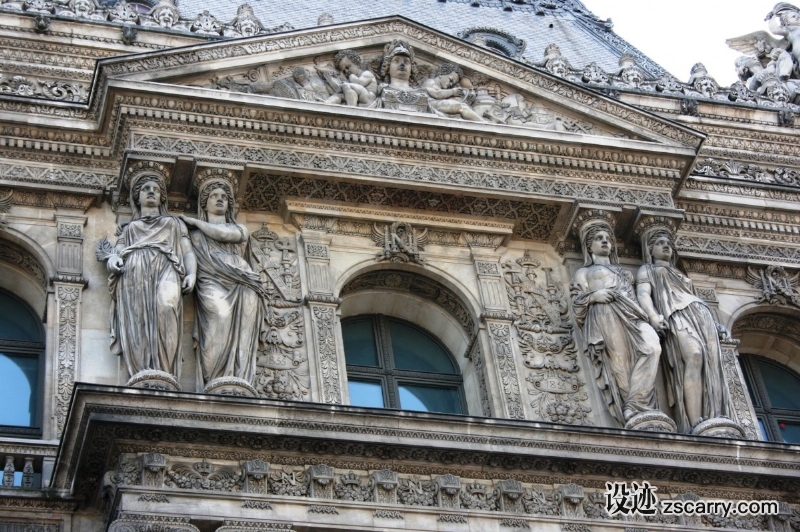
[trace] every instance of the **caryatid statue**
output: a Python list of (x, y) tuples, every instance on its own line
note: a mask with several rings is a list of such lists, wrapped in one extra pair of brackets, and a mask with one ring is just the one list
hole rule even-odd
[(259, 337), (264, 315), (262, 297), (266, 296), (262, 287), (260, 274), (255, 273), (245, 258), (249, 237), (248, 229), (234, 220), (235, 177), (225, 170), (205, 170), (196, 179), (198, 198), (198, 218), (192, 218), (181, 215), (183, 222), (190, 227), (190, 238), (197, 258), (196, 311), (194, 336), (198, 365), (198, 384), (207, 393), (246, 395), (256, 395), (253, 385)]
[(133, 219), (123, 227), (114, 247), (103, 238), (98, 247), (98, 258), (105, 260), (112, 275), (109, 282), (112, 298), (111, 323), (112, 353), (121, 355), (130, 377), (127, 385), (152, 388), (178, 389), (183, 315), (182, 293), (191, 291), (195, 285), (196, 260), (185, 224), (179, 219), (168, 214), (166, 206), (167, 194), (167, 177), (163, 168), (156, 164), (139, 163), (129, 177), (130, 203)]
[(637, 272), (637, 299), (647, 315), (649, 323), (664, 336), (662, 362), (666, 379), (670, 404), (674, 409), (674, 417), (680, 433), (744, 438), (744, 431), (730, 419), (733, 410), (723, 372), (721, 348), (719, 338), (719, 328), (708, 305), (695, 294), (692, 281), (676, 268), (676, 254), (673, 243), (674, 237), (670, 228), (666, 225), (652, 227), (642, 232), (643, 264)]
[(580, 228), (579, 234), (584, 254), (584, 266), (576, 271), (572, 284), (574, 317), (583, 334), (586, 349), (595, 369), (595, 379), (604, 396), (613, 417), (626, 428), (661, 431), (675, 431), (675, 423), (658, 409), (655, 386), (661, 350), (658, 334), (649, 323), (647, 316), (637, 303), (632, 274), (619, 265), (612, 227), (599, 210), (596, 217), (589, 216)]

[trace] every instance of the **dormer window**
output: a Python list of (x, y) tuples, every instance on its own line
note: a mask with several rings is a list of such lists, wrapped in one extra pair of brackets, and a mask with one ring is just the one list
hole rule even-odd
[(526, 45), (525, 41), (516, 37), (505, 31), (493, 28), (470, 28), (459, 33), (457, 37), (500, 54), (513, 59), (518, 59), (521, 57)]

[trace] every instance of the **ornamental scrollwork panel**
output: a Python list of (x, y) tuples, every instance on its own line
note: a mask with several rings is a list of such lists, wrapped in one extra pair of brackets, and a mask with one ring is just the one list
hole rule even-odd
[(557, 280), (552, 268), (541, 266), (540, 261), (533, 259), (526, 250), (523, 256), (514, 261), (508, 260), (503, 263), (503, 276), (511, 312), (515, 316), (514, 325), (519, 348), (525, 367), (529, 399), (533, 415), (539, 420), (590, 426), (588, 396), (578, 359), (578, 354), (572, 334), (572, 325), (569, 319), (567, 301), (561, 285)]

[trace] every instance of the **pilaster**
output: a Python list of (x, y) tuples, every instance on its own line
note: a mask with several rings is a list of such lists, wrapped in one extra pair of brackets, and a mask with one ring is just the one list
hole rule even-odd
[(336, 317), (340, 299), (334, 296), (332, 277), (330, 273), (330, 260), (329, 251), (330, 237), (318, 231), (302, 230), (303, 249), (305, 258), (305, 285), (307, 289), (306, 301), (309, 308), (313, 338), (310, 344), (317, 376), (316, 400), (323, 403), (340, 404), (347, 402), (344, 352), (340, 334), (337, 334)]
[(83, 229), (87, 217), (60, 213), (55, 215), (57, 230), (56, 261), (57, 275), (50, 279), (54, 289), (55, 305), (55, 317), (53, 333), (52, 374), (52, 414), (53, 426), (51, 430), (53, 437), (58, 437), (63, 430), (78, 369), (81, 336), (77, 333), (81, 328), (81, 307), (82, 293), (87, 283), (83, 276)]

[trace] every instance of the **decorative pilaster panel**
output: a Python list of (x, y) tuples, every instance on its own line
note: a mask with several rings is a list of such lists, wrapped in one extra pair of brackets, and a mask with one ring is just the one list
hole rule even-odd
[(344, 402), (346, 383), (344, 353), (339, 336), (336, 330), (336, 310), (341, 300), (333, 296), (333, 283), (330, 273), (330, 258), (329, 249), (330, 237), (318, 231), (304, 230), (302, 236), (306, 260), (305, 283), (308, 295), (306, 297), (310, 312), (314, 339), (310, 343), (311, 349), (315, 356), (315, 363), (320, 401), (324, 403), (340, 404)]
[(55, 308), (54, 345), (55, 355), (51, 359), (54, 363), (53, 415), (55, 426), (56, 436), (60, 436), (64, 428), (77, 372), (77, 355), (80, 351), (80, 337), (77, 333), (80, 329), (80, 307), (84, 283), (59, 282), (54, 280), (55, 294)]
[(86, 218), (81, 216), (71, 216), (57, 215), (56, 219), (58, 231), (57, 237), (56, 266), (59, 276), (82, 276), (83, 237), (83, 227), (86, 222)]
[(495, 366), (495, 372), (499, 381), (504, 416), (513, 419), (525, 419), (524, 408), (520, 388), (519, 373), (516, 368), (515, 355), (512, 339), (512, 322), (513, 316), (502, 313), (484, 316), (491, 352), (491, 360)]
[(721, 342), (723, 371), (730, 398), (735, 421), (743, 428), (748, 439), (756, 440), (760, 439), (755, 412), (749, 395), (746, 389), (744, 378), (738, 359), (738, 340), (725, 340)]
[(303, 230), (302, 237), (305, 250), (307, 286), (309, 293), (331, 295), (332, 293), (332, 282), (330, 274), (330, 265), (329, 248), (330, 238), (323, 233), (313, 231)]
[(343, 349), (339, 344), (335, 330), (337, 301), (323, 302), (309, 295), (308, 299), (313, 331), (313, 350), (316, 356), (316, 365), (318, 372), (321, 402), (326, 403), (343, 404), (343, 389), (345, 388), (344, 357)]
[(481, 260), (476, 258), (474, 262), (477, 274), (483, 306), (486, 311), (507, 311), (504, 290), (501, 277), (500, 266), (496, 259), (492, 260)]

